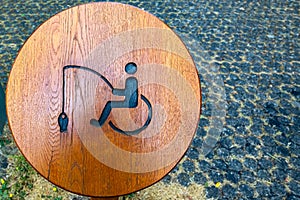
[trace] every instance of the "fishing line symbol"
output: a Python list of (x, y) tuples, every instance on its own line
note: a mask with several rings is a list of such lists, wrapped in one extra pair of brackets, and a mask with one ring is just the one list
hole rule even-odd
[[(60, 132), (66, 132), (67, 130), (69, 119), (65, 111), (65, 71), (69, 69), (80, 69), (88, 71), (96, 75), (100, 78), (111, 88), (113, 95), (120, 96), (124, 96), (124, 101), (108, 101), (105, 106), (99, 118), (100, 119), (91, 119), (90, 124), (97, 127), (102, 127), (106, 121), (110, 113), (113, 108), (136, 108), (138, 105), (138, 80), (133, 76), (128, 77), (125, 81), (125, 88), (120, 89), (118, 88), (114, 88), (107, 78), (98, 72), (94, 70), (87, 67), (80, 66), (74, 65), (68, 65), (63, 67), (63, 86), (62, 111), (58, 118), (58, 123), (60, 128)], [(115, 131), (125, 135), (136, 135), (146, 129), (150, 123), (152, 118), (152, 106), (149, 100), (145, 96), (141, 94), (141, 99), (147, 106), (148, 110), (148, 114), (147, 119), (143, 125), (143, 126), (134, 130), (123, 130), (115, 125), (111, 120), (109, 123), (110, 127)], [(131, 61), (130, 63), (126, 64), (125, 68), (125, 72), (130, 75), (136, 74), (137, 69), (137, 65)]]

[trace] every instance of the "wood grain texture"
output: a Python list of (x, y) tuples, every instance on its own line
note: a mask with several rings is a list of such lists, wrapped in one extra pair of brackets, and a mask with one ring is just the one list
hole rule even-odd
[[(156, 182), (166, 175), (179, 161), (187, 149), (194, 135), (200, 115), (201, 99), (199, 78), (192, 59), (181, 40), (160, 20), (148, 13), (131, 6), (115, 3), (90, 3), (66, 10), (52, 17), (39, 27), (25, 43), (16, 59), (12, 69), (7, 87), (7, 109), (9, 124), (18, 147), (33, 167), (43, 176), (53, 183), (69, 191), (83, 195), (98, 197), (111, 197), (130, 193), (144, 188)], [(107, 120), (126, 130), (132, 130), (142, 126), (148, 115), (148, 106), (141, 99), (141, 95), (147, 97), (153, 109), (152, 118), (148, 127), (138, 135), (130, 136), (115, 132), (107, 122), (101, 128), (90, 125), (90, 119), (99, 117), (107, 101), (122, 100), (122, 97), (115, 97), (106, 83), (97, 76), (89, 71), (78, 69), (68, 69), (63, 77), (63, 67), (69, 65), (84, 66), (101, 74), (107, 78), (114, 88), (125, 88), (125, 82), (129, 75), (124, 72), (124, 65), (133, 61), (137, 66), (137, 72), (134, 76), (138, 79), (138, 107), (128, 109), (113, 109)], [(70, 120), (66, 132), (61, 132), (57, 120), (63, 107)], [(65, 98), (63, 98), (63, 80), (65, 80)]]

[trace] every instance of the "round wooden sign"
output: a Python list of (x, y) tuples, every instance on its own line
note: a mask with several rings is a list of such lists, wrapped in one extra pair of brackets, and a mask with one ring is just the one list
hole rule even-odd
[(198, 74), (192, 59), (185, 46), (176, 34), (164, 23), (149, 13), (131, 6), (117, 3), (91, 3), (71, 8), (54, 16), (41, 25), (29, 38), (19, 52), (12, 69), (7, 87), (7, 110), (10, 127), (17, 145), (28, 161), (40, 174), (53, 183), (69, 191), (83, 195), (98, 197), (116, 196), (130, 193), (144, 188), (163, 178), (181, 159), (193, 138), (199, 120), (201, 99)]

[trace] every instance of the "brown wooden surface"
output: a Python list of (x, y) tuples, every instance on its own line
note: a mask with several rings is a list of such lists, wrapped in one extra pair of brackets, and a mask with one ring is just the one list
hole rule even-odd
[[(9, 124), (16, 142), (21, 151), (36, 170), (51, 182), (74, 193), (97, 197), (106, 197), (127, 194), (144, 188), (158, 181), (172, 169), (185, 153), (194, 135), (200, 114), (200, 85), (196, 69), (191, 57), (180, 39), (162, 22), (150, 14), (131, 6), (114, 3), (92, 3), (71, 8), (56, 15), (47, 21), (34, 32), (21, 49), (12, 69), (7, 87), (7, 109)], [(124, 82), (128, 76), (124, 72), (124, 66), (129, 62), (134, 62), (139, 67), (136, 76), (139, 82), (138, 94), (147, 97), (153, 107), (153, 119), (144, 132), (136, 136), (125, 136), (112, 130), (107, 122), (102, 129), (89, 125), (90, 118), (99, 118), (106, 101), (120, 99), (112, 95), (109, 87), (98, 77), (84, 70), (71, 69), (66, 72), (66, 86), (65, 111), (69, 117), (68, 131), (61, 134), (57, 121), (62, 109), (63, 69), (64, 65), (78, 65), (88, 67), (104, 75), (115, 88), (124, 88)], [(141, 126), (146, 119), (148, 113), (147, 108), (143, 101), (139, 101), (138, 107), (133, 109), (113, 109), (109, 119), (120, 126), (130, 130)]]

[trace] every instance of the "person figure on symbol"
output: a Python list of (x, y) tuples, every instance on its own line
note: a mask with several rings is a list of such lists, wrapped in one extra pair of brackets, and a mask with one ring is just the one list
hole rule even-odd
[[(138, 104), (138, 83), (137, 79), (133, 76), (131, 76), (126, 79), (125, 84), (125, 88), (123, 89), (118, 89), (114, 88), (112, 91), (113, 95), (121, 96), (125, 96), (124, 101), (108, 101), (105, 106), (99, 119), (98, 120), (94, 119), (91, 119), (90, 123), (93, 125), (97, 126), (101, 126), (104, 124), (108, 117), (113, 107), (114, 108), (136, 108)], [(125, 68), (125, 72), (128, 74), (132, 75), (136, 73), (137, 69), (137, 65), (136, 64), (131, 62), (131, 63), (126, 64)]]

